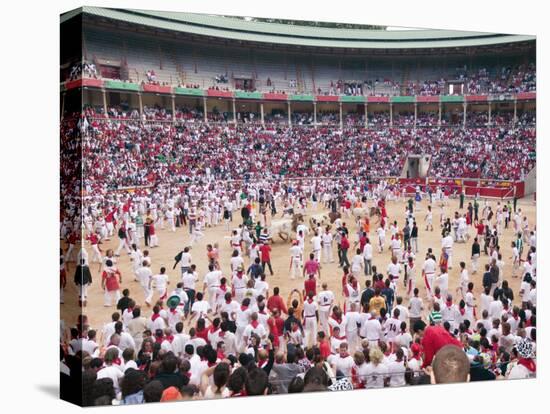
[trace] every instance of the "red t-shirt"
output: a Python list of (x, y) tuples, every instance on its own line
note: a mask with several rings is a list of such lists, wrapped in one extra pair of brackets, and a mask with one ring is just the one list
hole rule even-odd
[(308, 260), (305, 264), (305, 266), (304, 267), (307, 275), (313, 274), (317, 273), (317, 272), (319, 268), (319, 263), (315, 260)]
[(310, 278), (312, 279), (307, 279), (304, 283), (304, 288), (306, 295), (311, 291), (312, 291), (315, 296), (316, 294), (316, 282), (315, 278)]
[(265, 244), (260, 247), (261, 257), (262, 262), (266, 262), (270, 261), (270, 255), (271, 247), (268, 245)]
[(330, 354), (331, 356), (331, 350), (328, 341), (324, 340), (320, 342), (319, 347), (320, 353), (322, 357), (326, 359)]
[(268, 298), (267, 305), (268, 311), (269, 309), (272, 313), (275, 308), (276, 308), (286, 314), (288, 313), (285, 303), (281, 296), (277, 295), (273, 295)]
[(443, 347), (447, 345), (454, 345), (461, 347), (461, 342), (455, 338), (441, 326), (430, 326), (425, 329), (421, 344), (424, 351), (424, 361), (422, 366), (425, 367), (430, 365), (436, 353)]
[(485, 226), (481, 223), (476, 226), (478, 236), (479, 235), (483, 235)]
[(341, 248), (342, 250), (349, 249), (350, 245), (350, 244), (347, 238), (345, 237), (344, 236), (341, 240)]
[(108, 291), (115, 291), (119, 289), (120, 288), (119, 283), (120, 271), (116, 270), (111, 272), (105, 271), (103, 271), (102, 276), (102, 278), (105, 282), (105, 286)]

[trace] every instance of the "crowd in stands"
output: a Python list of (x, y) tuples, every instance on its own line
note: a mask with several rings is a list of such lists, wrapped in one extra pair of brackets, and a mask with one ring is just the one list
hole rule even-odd
[[(320, 95), (375, 96), (405, 95), (412, 96), (433, 96), (447, 94), (446, 85), (448, 81), (459, 81), (464, 83), (463, 94), (494, 94), (515, 93), (536, 91), (536, 67), (534, 63), (494, 68), (483, 67), (469, 70), (465, 68), (456, 69), (456, 77), (451, 79), (442, 78), (435, 80), (420, 79), (416, 81), (409, 80), (404, 83), (394, 79), (386, 78), (368, 79), (363, 81), (339, 79), (330, 81), (330, 85), (325, 89), (318, 87), (313, 91), (302, 91), (302, 93), (314, 92)], [(97, 78), (99, 75), (94, 63), (83, 62), (72, 67), (69, 74), (69, 79), (73, 80), (82, 76), (86, 77)], [(229, 79), (227, 74), (220, 74), (213, 78), (214, 84), (207, 89), (228, 91), (235, 89), (229, 86)], [(165, 82), (159, 83), (154, 68), (145, 72), (146, 79), (143, 83), (169, 85)], [(278, 93), (286, 93), (286, 90), (276, 89), (274, 83), (269, 76), (265, 83), (266, 89), (261, 92)], [(294, 93), (298, 93), (296, 80), (291, 78), (288, 82), (288, 87)], [(199, 84), (179, 82), (177, 86), (191, 88), (200, 88)]]
[[(342, 132), (337, 128), (263, 127), (259, 125), (241, 124), (237, 127), (225, 124), (207, 125), (202, 122), (175, 124), (156, 124), (110, 120), (86, 120), (83, 151), (85, 176), (91, 183), (104, 185), (103, 189), (121, 186), (143, 185), (169, 181), (175, 183), (204, 172), (207, 167), (220, 179), (266, 178), (281, 176), (333, 176), (337, 171), (339, 175), (399, 176), (407, 154), (432, 154), (430, 177), (467, 176), (500, 179), (519, 179), (535, 165), (535, 132), (533, 128), (519, 128), (513, 131), (499, 128), (479, 128), (453, 129), (425, 128), (414, 130), (410, 128), (385, 128), (379, 129), (345, 128)], [(216, 121), (222, 114), (209, 113), (209, 118)], [(289, 154), (283, 158), (277, 154)]]

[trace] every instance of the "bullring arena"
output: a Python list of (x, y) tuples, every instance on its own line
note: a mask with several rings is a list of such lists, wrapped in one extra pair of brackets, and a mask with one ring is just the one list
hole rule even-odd
[[(159, 229), (159, 247), (149, 249), (152, 260), (152, 272), (157, 273), (161, 266), (165, 266), (170, 277), (170, 292), (182, 278), (179, 266), (173, 269), (174, 257), (185, 247), (190, 245), (190, 235), (187, 227), (181, 226), (175, 232)], [(230, 232), (226, 231), (224, 223), (204, 230), (204, 235), (198, 243), (192, 246), (191, 253), (199, 274), (199, 281), (197, 285), (201, 291), (203, 278), (208, 269), (207, 244), (218, 243), (220, 252), (220, 262), (223, 275), (227, 277), (231, 276), (230, 263), (232, 249), (230, 245)], [(274, 234), (271, 254), (274, 276), (268, 275), (266, 280), (272, 292), (273, 287), (278, 286), (285, 303), (292, 289), (303, 291), (305, 278), (300, 277), (290, 280), (290, 244)], [(115, 307), (104, 307), (104, 293), (100, 284), (101, 277), (98, 264), (92, 264), (93, 283), (89, 290), (88, 304), (83, 313), (87, 315), (91, 326), (99, 328), (110, 319)], [(434, 231), (425, 231), (425, 218), (429, 201), (425, 198), (420, 204), (414, 215), (419, 224), (418, 259), (421, 264), (428, 248), (432, 247), (436, 251), (440, 250), (442, 228), (439, 223), (440, 209), (436, 203), (432, 204), (434, 212)], [(336, 294), (336, 303), (343, 307), (344, 299), (342, 292), (342, 268), (338, 268), (337, 251), (334, 246), (333, 251), (334, 263), (322, 264), (321, 271), (321, 282), (328, 282), (328, 288)], [(460, 278), (459, 262), (463, 261), (470, 265), (471, 261), (471, 244), (476, 231), (470, 228), (468, 232), (472, 240), (466, 243), (455, 243), (454, 267), (449, 273), (449, 292), (456, 293)], [(117, 258), (117, 265), (122, 274), (121, 289), (129, 288), (131, 297), (142, 303), (145, 298), (139, 283), (135, 281), (130, 257), (123, 251), (120, 258)], [(511, 224), (509, 229), (504, 231), (500, 239), (504, 263), (504, 279), (508, 280), (513, 291), (519, 291), (521, 278), (512, 278), (511, 243), (516, 238)], [(388, 202), (388, 223), (398, 220), (398, 225), (403, 226), (408, 197)], [(70, 282), (65, 295), (65, 304), (61, 310), (68, 315), (78, 314), (78, 288)], [(388, 236), (384, 251), (380, 254), (377, 249), (373, 248), (373, 264), (384, 273), (391, 260)], [(536, 223), (536, 205), (532, 199), (522, 199), (517, 204), (530, 223)], [(475, 294), (478, 298), (483, 290), (482, 283), (483, 265), (489, 262), (489, 257), (481, 255), (478, 273), (470, 277), (475, 284)], [(315, 211), (309, 202), (304, 216), (306, 225), (312, 215), (328, 215), (330, 211), (319, 206)], [(443, 211), (446, 217), (451, 217), (456, 212), (465, 212), (459, 209), (459, 199), (451, 199)], [(116, 250), (119, 244), (116, 236), (102, 244), (101, 248), (104, 252), (108, 249)], [(420, 296), (426, 299), (426, 289), (419, 273), (416, 283), (420, 290)], [(343, 216), (343, 220), (349, 229), (356, 230), (356, 219)], [(243, 222), (237, 209), (230, 229), (236, 228)], [(403, 284), (398, 284), (397, 294), (403, 296), (407, 305), (408, 303)], [(305, 248), (307, 257), (312, 250), (309, 240), (313, 235), (311, 229)], [(377, 236), (373, 225), (369, 237), (375, 247)], [(67, 270), (69, 275), (73, 275), (75, 263), (68, 263)], [(488, 205), (495, 209), (497, 202), (504, 201), (487, 199)], [(362, 273), (358, 281), (362, 289), (367, 277)], [(192, 326), (197, 321), (189, 320), (185, 322), (187, 328)], [(282, 206), (279, 206), (276, 221), (282, 214)], [(274, 220), (268, 213), (268, 225)], [(352, 242), (357, 242), (356, 236), (351, 236)], [(425, 308), (424, 315), (429, 314), (429, 309)], [(354, 249), (350, 249), (350, 260), (353, 254)], [(514, 304), (521, 305), (519, 298)], [(467, 198), (465, 206), (472, 200)], [(245, 260), (247, 269), (250, 262)], [(378, 220), (374, 216), (373, 223)], [(366, 204), (372, 206), (372, 202)]]
[(536, 377), (537, 256), (536, 195), (536, 44), (533, 36), (439, 30), (391, 30), (382, 26), (275, 22), (259, 19), (85, 7), (62, 15), (61, 97), (60, 342), (62, 398), (86, 406), (408, 386), (424, 384)]

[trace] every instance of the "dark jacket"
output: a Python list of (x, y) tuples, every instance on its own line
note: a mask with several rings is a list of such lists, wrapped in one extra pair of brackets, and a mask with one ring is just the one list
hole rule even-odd
[(76, 269), (74, 277), (74, 283), (77, 285), (82, 285), (91, 284), (92, 282), (92, 276), (88, 265), (79, 265)]

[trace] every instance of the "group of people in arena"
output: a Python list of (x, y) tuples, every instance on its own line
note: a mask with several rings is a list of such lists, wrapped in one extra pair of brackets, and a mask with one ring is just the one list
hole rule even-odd
[[(330, 179), (221, 181), (212, 174), (184, 182), (169, 181), (177, 163), (169, 163), (171, 139), (180, 153), (186, 153), (175, 134), (189, 134), (190, 143), (217, 142), (204, 125), (188, 131), (155, 131), (155, 139), (130, 149), (122, 136), (131, 135), (134, 142), (143, 142), (144, 133), (119, 123), (114, 131), (90, 124), (93, 133), (83, 139), (85, 192), (80, 206), (71, 198), (62, 212), (61, 234), (67, 247), (61, 253), (61, 286), (76, 283), (84, 312), (75, 320), (63, 321), (60, 340), (61, 378), (74, 399), (82, 389), (82, 405), (138, 404), (149, 402), (391, 387), (440, 383), (536, 377), (536, 229), (515, 203), (478, 201), (460, 205), (455, 215), (446, 218), (442, 207), (438, 228), (431, 206), (448, 204), (448, 192), (441, 188), (427, 194), (419, 187), (414, 197), (406, 198), (404, 216), (388, 217), (387, 205), (403, 197), (400, 189), (383, 181), (371, 182), (360, 178)], [(303, 288), (292, 290), (286, 298), (272, 281), (271, 248), (274, 218), (316, 212), (319, 206), (329, 212), (310, 223), (298, 219), (290, 234), (288, 278), (303, 277)], [(111, 320), (93, 327), (86, 316), (87, 287), (100, 282), (105, 293), (104, 306), (113, 309)], [(145, 171), (159, 176), (166, 184), (130, 192), (109, 190), (109, 179), (124, 181), (117, 171), (125, 171), (125, 176), (138, 177)], [(162, 232), (180, 232), (190, 238), (188, 247), (173, 246), (175, 265), (166, 267), (155, 258), (155, 245), (162, 245)], [(191, 246), (217, 226), (223, 226), (228, 238), (210, 239), (205, 252), (195, 252)], [(440, 228), (442, 241), (420, 252), (417, 239)], [(457, 263), (453, 258), (459, 243), (471, 245), (471, 261)], [(207, 162), (209, 152), (194, 151), (182, 164)], [(230, 133), (219, 139), (225, 143), (225, 151), (233, 145), (244, 145), (244, 139)], [(460, 268), (460, 281), (456, 290), (449, 287), (449, 269)], [(328, 275), (323, 270), (324, 264), (338, 260), (340, 275)], [(251, 158), (242, 173), (269, 164), (266, 160)], [(119, 247), (103, 251), (101, 243), (114, 238)], [(513, 274), (503, 274), (509, 251), (513, 262)], [(220, 244), (230, 244), (230, 257), (221, 257)], [(499, 241), (505, 234), (513, 237), (512, 246), (502, 246)], [(326, 282), (332, 277), (342, 281), (334, 292)], [(120, 272), (119, 263), (131, 263), (132, 274)], [(153, 153), (166, 155), (166, 161), (146, 159)], [(419, 211), (423, 196), (428, 198), (429, 209)], [(522, 278), (519, 289), (510, 288), (514, 278)], [(171, 284), (168, 274), (177, 275), (175, 284)], [(337, 135), (333, 145), (339, 153)]]

